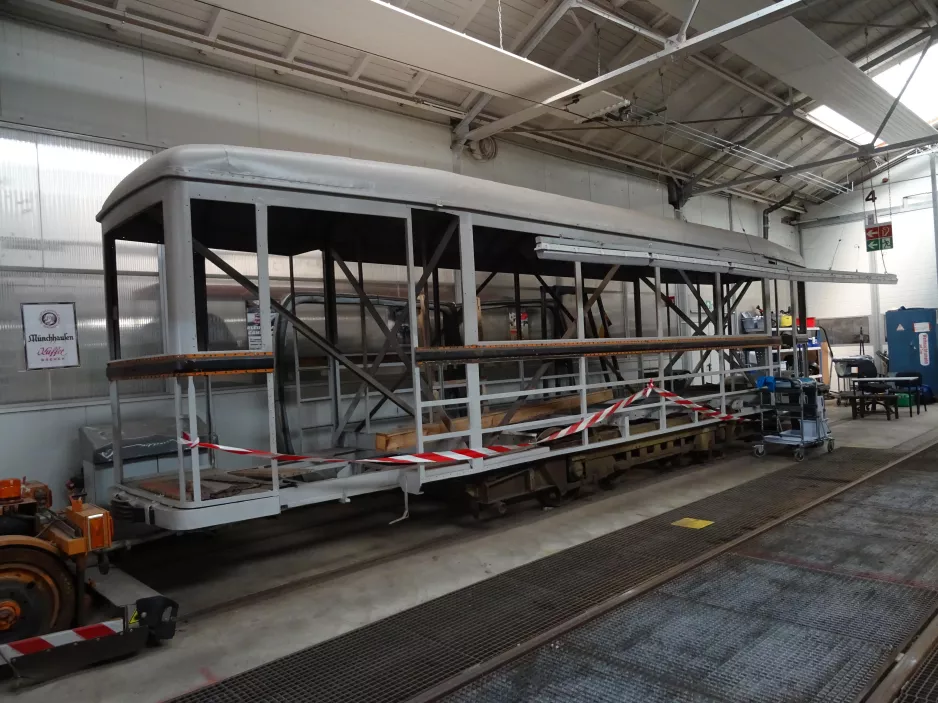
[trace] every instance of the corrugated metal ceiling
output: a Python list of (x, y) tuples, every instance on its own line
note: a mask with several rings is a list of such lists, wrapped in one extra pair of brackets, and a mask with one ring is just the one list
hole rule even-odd
[[(777, 107), (685, 59), (669, 64), (658, 72), (617, 86), (613, 93), (630, 99), (644, 122), (626, 122), (602, 129), (555, 132), (550, 135), (590, 148), (651, 162), (659, 171), (683, 173), (708, 171), (712, 183), (759, 171), (753, 159), (723, 154), (713, 137), (735, 143), (748, 138), (747, 146), (770, 158), (798, 162), (826, 156), (830, 150), (849, 148), (795, 117), (777, 118), (764, 133), (751, 135), (757, 117), (779, 111)], [(296, 39), (295, 29), (227, 12), (218, 26), (217, 42), (274, 59), (294, 58), (302, 66), (323, 70), (354, 83), (386, 90), (390, 99), (413, 94), (418, 107), (422, 103), (450, 109), (455, 117), (472, 104), (476, 92), (443, 76), (427, 74), (413, 66), (366, 54), (370, 46), (346, 46), (308, 35)], [(862, 64), (933, 23), (911, 0), (828, 0), (796, 16), (812, 32), (850, 60)], [(658, 45), (579, 7), (566, 13), (530, 53), (530, 60), (583, 81), (654, 52)], [(520, 38), (529, 38), (561, 0), (417, 0), (396, 0), (392, 3), (414, 14), (495, 46), (518, 49)], [(191, 33), (195, 37), (206, 34), (216, 10), (211, 4), (195, 0), (118, 0), (117, 6), (130, 17), (140, 17)], [(719, 47), (703, 53), (724, 69), (784, 102), (790, 97), (807, 110), (815, 106), (808, 96), (803, 96), (734, 53)], [(676, 32), (681, 23), (646, 0), (593, 0), (623, 18), (669, 36)], [(809, 187), (793, 178), (747, 186), (753, 195), (778, 198), (794, 187), (810, 201), (830, 195), (823, 188)], [(498, 117), (525, 107), (521, 101), (497, 97), (487, 105), (483, 114)], [(114, 11), (114, 0), (79, 0), (68, 3), (84, 7), (85, 18)], [(524, 125), (526, 129), (572, 126), (549, 115)], [(849, 163), (830, 168), (826, 176), (836, 182), (857, 166)], [(139, 31), (130, 22), (116, 27), (119, 36), (131, 40)], [(60, 0), (19, 0), (13, 8), (39, 1), (54, 9)], [(499, 3), (503, 35), (499, 38)], [(673, 125), (680, 121), (694, 122), (683, 127)], [(672, 127), (655, 126), (661, 120)]]

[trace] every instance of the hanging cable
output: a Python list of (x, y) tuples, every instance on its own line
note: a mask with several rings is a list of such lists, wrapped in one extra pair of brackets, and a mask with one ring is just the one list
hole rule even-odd
[(833, 268), (837, 252), (842, 241), (843, 237), (842, 238), (842, 234), (838, 239), (834, 250), (832, 255), (831, 262), (828, 269), (829, 271), (834, 269)]
[(595, 29), (595, 33), (597, 54), (597, 77), (602, 76), (601, 59), (600, 30), (598, 24), (594, 24)]
[[(891, 173), (891, 160), (888, 151), (886, 155), (887, 163), (886, 161), (887, 169), (887, 184), (888, 214), (889, 221), (892, 222), (892, 209), (891, 188), (892, 184)], [(888, 273), (884, 255), (884, 250), (881, 246), (880, 251), (882, 264), (884, 273)], [(882, 242), (886, 240), (879, 240)]]
[(888, 151), (886, 155), (887, 177), (887, 185), (888, 213), (889, 220), (892, 221), (892, 208), (891, 189), (892, 185), (891, 172), (891, 160)]
[(502, 0), (498, 0), (497, 5), (498, 22), (499, 44), (500, 49), (504, 49), (503, 38), (503, 30), (502, 7)]

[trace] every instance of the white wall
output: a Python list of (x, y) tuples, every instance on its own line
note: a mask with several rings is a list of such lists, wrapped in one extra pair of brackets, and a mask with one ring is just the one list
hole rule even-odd
[[(875, 254), (867, 254), (865, 250), (864, 221), (857, 221), (805, 229), (803, 235), (805, 256), (812, 266), (821, 268), (831, 267), (847, 270), (871, 271), (874, 265), (879, 272), (897, 273), (899, 281), (897, 286), (878, 285), (881, 313), (900, 307), (938, 307), (938, 271), (936, 267), (933, 214), (930, 205), (931, 184), (928, 157), (920, 157), (908, 161), (892, 171), (889, 184), (880, 183), (881, 177), (876, 178), (877, 212), (880, 221), (892, 220), (894, 235), (894, 249)], [(844, 317), (871, 313), (869, 287), (861, 292), (857, 286), (825, 283), (808, 285), (810, 313), (819, 317)], [(872, 205), (863, 201), (869, 190), (869, 185), (862, 189), (837, 197), (824, 206), (808, 213), (809, 219), (872, 213)]]
[[(454, 165), (447, 126), (411, 118), (163, 56), (9, 20), (0, 20), (0, 120), (14, 125), (52, 129), (96, 138), (113, 139), (160, 148), (185, 143), (211, 142), (317, 152), (452, 170)], [(664, 184), (617, 171), (576, 163), (502, 141), (497, 158), (485, 164), (463, 157), (461, 168), (464, 174), (634, 209), (670, 218)], [(22, 473), (26, 468), (55, 487), (78, 469), (76, 430), (81, 424), (104, 421), (107, 406), (91, 402), (41, 406), (0, 414), (1, 475)], [(685, 214), (690, 221), (721, 227), (730, 225), (726, 198), (707, 196), (690, 200)], [(761, 206), (735, 198), (732, 229), (760, 237)], [(262, 423), (242, 422), (239, 443), (262, 447), (266, 440), (257, 433)], [(771, 238), (797, 250), (797, 233), (779, 223), (777, 212)], [(148, 406), (139, 404), (135, 411), (146, 412)], [(42, 432), (25, 431), (42, 426)]]
[[(810, 315), (822, 318), (870, 316), (872, 343), (865, 348), (868, 354), (877, 348), (877, 331), (882, 344), (885, 340), (884, 324), (875, 324), (887, 311), (901, 307), (938, 307), (938, 268), (936, 264), (934, 223), (931, 198), (929, 157), (916, 157), (874, 179), (878, 220), (893, 222), (894, 249), (870, 254), (865, 251), (865, 218), (817, 227), (804, 227), (802, 234), (805, 259), (811, 267), (857, 271), (872, 271), (896, 273), (899, 284), (875, 286), (879, 304), (870, 285), (809, 283), (806, 290)], [(851, 193), (845, 194), (808, 213), (810, 219), (863, 216), (873, 213), (873, 206), (864, 199), (869, 192), (869, 183)], [(841, 356), (858, 353), (858, 346), (834, 346), (834, 356)]]
[[(930, 205), (931, 184), (928, 156), (911, 159), (892, 170), (889, 176), (890, 183), (881, 183), (883, 176), (875, 178), (876, 205), (879, 221), (893, 221), (894, 249), (874, 254), (865, 253), (864, 221), (858, 221), (804, 229), (803, 235), (806, 258), (811, 255), (811, 265), (821, 268), (829, 267), (837, 242), (841, 240), (834, 262), (834, 268), (865, 271), (878, 270), (897, 274), (899, 281), (895, 286), (878, 286), (882, 313), (900, 306), (938, 306), (938, 271), (936, 267), (933, 214)], [(871, 314), (869, 290), (859, 292), (856, 287), (843, 284), (808, 284), (812, 314), (821, 317), (843, 317), (855, 314)], [(835, 198), (827, 204), (807, 214), (811, 219), (873, 213), (872, 204), (864, 202), (864, 196), (870, 192), (868, 185), (853, 192)]]

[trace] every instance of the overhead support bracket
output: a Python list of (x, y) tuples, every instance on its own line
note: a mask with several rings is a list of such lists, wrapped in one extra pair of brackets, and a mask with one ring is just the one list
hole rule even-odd
[(565, 110), (587, 97), (614, 87), (626, 79), (653, 71), (671, 61), (702, 51), (783, 19), (798, 11), (817, 4), (823, 0), (782, 0), (716, 28), (699, 34), (678, 45), (665, 48), (651, 55), (609, 72), (591, 80), (563, 91), (527, 108), (472, 130), (466, 135), (466, 139), (475, 140), (490, 136), (528, 121), (551, 110)]
[(687, 36), (687, 32), (699, 5), (700, 0), (694, 0), (687, 16), (683, 21), (679, 31), (675, 38), (676, 43), (681, 43), (685, 41)]
[(938, 143), (938, 131), (933, 135), (896, 143), (881, 147), (864, 146), (857, 152), (845, 154), (807, 163), (770, 171), (754, 176), (742, 178), (703, 188), (695, 189), (693, 195), (697, 196), (759, 182), (770, 180), (777, 180), (784, 176), (800, 173), (830, 165), (856, 160), (867, 159), (907, 149), (932, 145)]
[(870, 142), (870, 146), (874, 146), (885, 128), (902, 98), (906, 90), (916, 74), (925, 56), (932, 45), (935, 36), (930, 36), (921, 52), (917, 61), (913, 69), (907, 78), (901, 90), (895, 97), (880, 125)]
[(680, 214), (689, 199), (693, 193), (691, 184), (677, 179), (669, 175), (666, 180), (667, 190), (668, 204), (674, 209), (676, 218), (683, 219)]

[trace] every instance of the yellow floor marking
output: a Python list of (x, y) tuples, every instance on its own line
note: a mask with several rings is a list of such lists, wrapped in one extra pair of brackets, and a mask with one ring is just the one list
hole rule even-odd
[(673, 526), (683, 527), (693, 529), (701, 529), (713, 524), (713, 521), (693, 518), (683, 518), (672, 523)]

